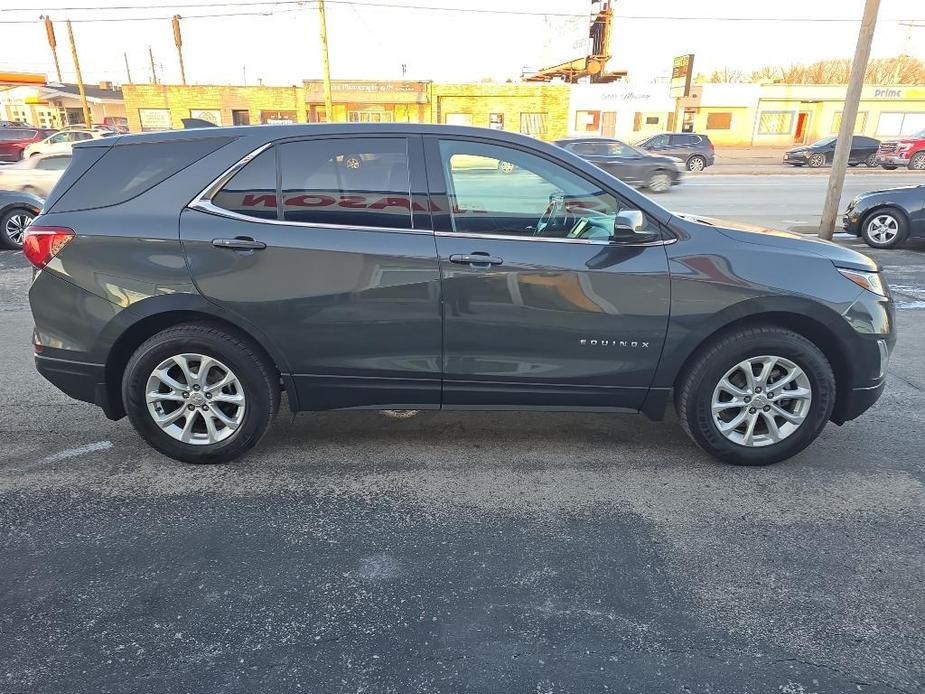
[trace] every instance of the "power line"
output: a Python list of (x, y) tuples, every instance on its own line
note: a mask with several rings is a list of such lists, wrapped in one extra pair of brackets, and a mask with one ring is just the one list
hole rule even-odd
[[(572, 18), (589, 16), (589, 12), (550, 12), (496, 8), (487, 8), (394, 3), (375, 0), (326, 0), (330, 5), (347, 5), (404, 10), (419, 10), (464, 13), (521, 16), (565, 17)], [(795, 17), (740, 17), (706, 16), (630, 15), (614, 15), (614, 19), (653, 21), (657, 20), (711, 22), (780, 22), (803, 23), (859, 23), (859, 19), (824, 17), (815, 18)], [(291, 5), (306, 6), (313, 0), (246, 0), (242, 2), (227, 2), (223, 0), (189, 3), (181, 2), (155, 3), (146, 3), (144, 9), (185, 9), (192, 10), (216, 7), (230, 8)], [(138, 11), (138, 5), (73, 5), (40, 10), (34, 6), (27, 7), (3, 8), (0, 12), (31, 12), (110, 11)], [(908, 22), (917, 20), (905, 19), (880, 19), (889, 22)], [(1, 21), (5, 23), (18, 23), (23, 20)], [(128, 21), (148, 18), (124, 18)], [(223, 14), (195, 16), (226, 16)], [(105, 19), (81, 21), (110, 21)]]

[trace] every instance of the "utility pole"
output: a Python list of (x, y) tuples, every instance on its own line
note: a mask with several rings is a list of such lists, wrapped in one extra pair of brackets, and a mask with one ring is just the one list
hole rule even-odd
[(155, 62), (152, 49), (149, 44), (149, 55), (151, 71), (152, 83), (156, 85), (158, 83)]
[(848, 84), (831, 172), (819, 230), (819, 237), (828, 240), (832, 238), (843, 188), (844, 180), (855, 127), (859, 103), (876, 23), (880, 0), (866, 0)]
[(127, 56), (127, 52), (124, 52), (124, 59), (127, 78), (127, 83), (130, 84), (132, 83), (131, 73), (130, 71), (129, 62)]
[(44, 21), (48, 42), (52, 52), (57, 76), (58, 83), (62, 83), (62, 77), (56, 46), (56, 39), (52, 22), (49, 16), (45, 16)]
[(79, 92), (82, 104), (85, 125), (92, 126), (92, 118), (87, 100), (74, 38), (71, 21), (68, 19), (66, 23), (72, 56), (75, 69)]
[(182, 40), (180, 26), (180, 15), (174, 15), (172, 18), (172, 23), (174, 39), (178, 54), (181, 77), (182, 84), (187, 85), (186, 79), (182, 47)]
[(333, 105), (331, 87), (329, 59), (324, 0), (318, 0), (319, 13), (320, 19), (320, 34), (322, 51), (323, 69), (323, 83), (326, 117), (328, 122), (334, 122)]

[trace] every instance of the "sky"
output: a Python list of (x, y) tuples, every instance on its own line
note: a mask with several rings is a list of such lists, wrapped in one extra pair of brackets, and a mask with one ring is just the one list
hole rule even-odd
[[(160, 82), (179, 83), (179, 70), (169, 17), (181, 14), (187, 81), (200, 84), (249, 84), (288, 85), (322, 76), (318, 13), (315, 2), (274, 4), (272, 0), (255, 0), (259, 5), (240, 0), (35, 0), (0, 0), (0, 69), (44, 72), (54, 79), (54, 68), (40, 15), (47, 14), (55, 21), (59, 55), (64, 81), (75, 81), (64, 19), (72, 19), (85, 82), (127, 82), (123, 53), (127, 53), (133, 81), (150, 81), (148, 46), (153, 49)], [(332, 79), (414, 79), (444, 81), (515, 80), (525, 68), (540, 67), (583, 55), (582, 45), (588, 23), (590, 0), (328, 0), (326, 7)], [(827, 58), (849, 58), (853, 53), (864, 0), (779, 0), (759, 3), (740, 0), (616, 0), (610, 69), (628, 69), (631, 81), (641, 83), (668, 76), (673, 55), (695, 53), (694, 71), (706, 73), (724, 67), (748, 70), (768, 64), (784, 65)], [(911, 29), (894, 20), (916, 20), (925, 26), (925, 0), (882, 0), (871, 57), (892, 57), (903, 51), (925, 60), (925, 28)], [(244, 16), (196, 17), (196, 15), (245, 12)], [(75, 9), (118, 6), (129, 9)]]

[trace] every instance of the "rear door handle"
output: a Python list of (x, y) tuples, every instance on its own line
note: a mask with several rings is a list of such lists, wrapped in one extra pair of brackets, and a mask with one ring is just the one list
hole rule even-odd
[(225, 248), (235, 250), (261, 250), (266, 248), (266, 243), (255, 240), (249, 237), (238, 237), (234, 238), (223, 238), (213, 239), (212, 245), (217, 248)]
[(503, 258), (491, 255), (483, 252), (475, 252), (471, 254), (454, 254), (449, 256), (450, 262), (459, 264), (480, 265), (499, 265), (503, 263)]

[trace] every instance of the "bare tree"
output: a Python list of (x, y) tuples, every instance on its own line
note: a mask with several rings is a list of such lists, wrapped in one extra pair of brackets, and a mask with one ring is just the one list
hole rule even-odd
[[(789, 66), (780, 66), (768, 65), (751, 72), (749, 79), (754, 82), (774, 82), (786, 84), (847, 84), (851, 63), (846, 59), (830, 59), (807, 64), (793, 64)], [(925, 84), (925, 62), (906, 54), (893, 58), (870, 60), (865, 75), (865, 82), (869, 84)]]
[(739, 83), (747, 81), (745, 74), (740, 70), (728, 67), (723, 67), (712, 71), (709, 77), (706, 81), (712, 83)]

